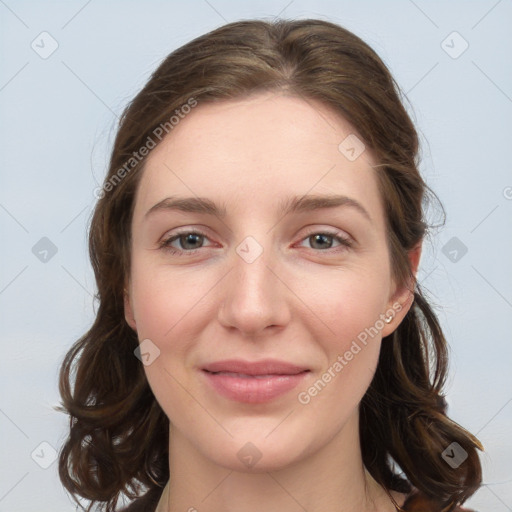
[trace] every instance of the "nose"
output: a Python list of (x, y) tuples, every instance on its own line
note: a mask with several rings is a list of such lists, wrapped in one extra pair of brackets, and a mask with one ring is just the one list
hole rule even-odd
[[(283, 328), (290, 320), (289, 298), (291, 293), (285, 282), (284, 276), (279, 275), (279, 266), (275, 258), (269, 257), (270, 250), (264, 251), (253, 261), (245, 256), (243, 251), (244, 247), (241, 243), (241, 250), (233, 254), (231, 271), (222, 282), (220, 291), (219, 289), (221, 305), (218, 311), (218, 320), (225, 327), (229, 329), (236, 329), (248, 337), (256, 337), (263, 334), (267, 329)], [(249, 245), (250, 251), (255, 251), (254, 247)]]

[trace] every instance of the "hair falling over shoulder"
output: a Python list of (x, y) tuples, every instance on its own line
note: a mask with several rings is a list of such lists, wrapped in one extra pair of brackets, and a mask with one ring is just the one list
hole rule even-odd
[[(61, 366), (59, 384), (63, 411), (69, 415), (69, 434), (59, 455), (59, 472), (62, 483), (78, 503), (80, 497), (90, 502), (87, 508), (113, 512), (121, 495), (133, 498), (152, 488), (163, 487), (169, 478), (168, 457), (169, 421), (152, 394), (140, 361), (133, 355), (138, 343), (136, 335), (124, 318), (123, 291), (130, 268), (130, 228), (136, 189), (146, 158), (133, 159), (150, 140), (155, 146), (174, 113), (193, 99), (197, 104), (239, 98), (267, 89), (322, 102), (350, 122), (380, 163), (375, 170), (385, 207), (389, 247), (394, 277), (401, 284), (413, 278), (407, 254), (424, 238), (427, 228), (423, 206), (429, 190), (418, 172), (418, 135), (403, 105), (401, 92), (384, 63), (366, 43), (349, 31), (333, 23), (316, 19), (267, 21), (251, 20), (229, 23), (182, 46), (167, 56), (121, 115), (107, 175), (92, 217), (89, 234), (89, 251), (97, 286), (97, 314), (91, 329), (72, 345)], [(392, 335), (384, 339), (375, 376), (360, 405), (360, 432), (363, 461), (374, 479), (388, 489), (409, 493), (413, 486), (442, 507), (462, 505), (480, 486), (482, 475), (477, 449), (484, 450), (477, 439), (448, 417), (442, 391), (448, 371), (447, 343), (435, 314), (417, 283), (414, 288), (414, 305)], [(441, 456), (450, 444), (457, 443), (467, 452), (467, 459), (454, 469)]]

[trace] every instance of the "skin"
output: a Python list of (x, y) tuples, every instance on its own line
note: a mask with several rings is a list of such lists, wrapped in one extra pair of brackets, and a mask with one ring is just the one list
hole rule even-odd
[[(157, 510), (240, 511), (321, 512), (395, 511), (395, 506), (362, 465), (358, 427), (358, 406), (375, 373), (382, 338), (395, 330), (412, 304), (409, 285), (398, 287), (391, 276), (383, 207), (373, 166), (376, 162), (368, 150), (351, 162), (337, 147), (355, 129), (322, 104), (276, 93), (261, 93), (243, 100), (199, 105), (150, 153), (137, 193), (132, 226), (132, 263), (125, 300), (125, 318), (141, 340), (149, 339), (161, 352), (144, 370), (156, 398), (170, 420), (169, 463), (171, 478)], [(237, 357), (249, 361), (274, 358), (310, 368), (303, 385), (265, 404), (244, 404), (223, 397), (210, 387), (199, 370), (205, 363)], [(275, 206), (291, 195), (344, 194), (364, 207), (369, 219), (355, 207), (345, 206), (302, 213), (278, 214)], [(320, 392), (304, 405), (296, 397), (313, 385), (367, 327), (379, 325), (379, 331)], [(226, 207), (227, 217), (162, 209), (145, 216), (154, 205), (171, 196), (208, 198)], [(206, 238), (169, 242), (182, 255), (173, 255), (158, 245), (176, 232), (178, 228), (202, 231)], [(236, 253), (238, 245), (250, 235), (264, 250), (251, 264)], [(247, 467), (236, 454), (250, 441), (262, 456), (253, 467)], [(352, 247), (343, 246), (333, 238), (318, 242), (313, 235), (327, 231), (350, 238)], [(401, 307), (389, 324), (376, 323), (395, 303)], [(411, 267), (416, 274), (421, 248), (410, 252)], [(406, 497), (392, 492), (399, 505)]]

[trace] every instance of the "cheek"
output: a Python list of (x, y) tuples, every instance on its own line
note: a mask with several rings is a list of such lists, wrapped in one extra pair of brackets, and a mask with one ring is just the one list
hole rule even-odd
[[(324, 366), (318, 376), (321, 381), (316, 386), (318, 392), (311, 388), (311, 393), (306, 390), (306, 394), (310, 397), (323, 395), (316, 405), (332, 400), (342, 408), (349, 406), (347, 399), (353, 406), (361, 399), (370, 383), (377, 366), (382, 336), (381, 332), (385, 325), (382, 315), (385, 311), (388, 297), (389, 283), (384, 273), (373, 272), (371, 273), (354, 273), (351, 277), (347, 274), (331, 282), (322, 292), (317, 288), (315, 308), (328, 328), (328, 336), (318, 334), (317, 342), (322, 348), (325, 356)], [(345, 398), (341, 400), (335, 399), (341, 392)]]
[[(194, 421), (195, 402), (186, 389), (192, 389), (193, 384), (185, 367), (187, 357), (197, 339), (197, 329), (199, 324), (195, 321), (193, 305), (198, 301), (198, 289), (167, 269), (144, 263), (143, 259), (134, 258), (132, 268), (131, 280), (133, 297), (133, 305), (139, 342), (144, 343), (150, 339), (151, 361), (143, 366), (148, 382), (156, 399), (169, 418), (179, 418), (186, 426)], [(179, 283), (178, 289), (175, 283)]]
[(205, 284), (205, 275), (199, 272), (185, 276), (180, 274), (179, 269), (162, 266), (144, 260), (142, 256), (135, 256), (133, 260), (131, 279), (134, 311), (139, 341), (143, 343), (148, 340), (158, 348), (151, 348), (157, 355), (152, 363), (145, 366), (146, 375), (155, 395), (166, 411), (172, 411), (176, 404), (181, 404), (180, 408), (188, 406), (189, 397), (182, 389), (191, 387), (188, 369), (191, 355), (199, 339), (206, 320), (201, 314), (201, 299), (212, 285)]
[(199, 293), (204, 290), (191, 281), (180, 276), (176, 270), (167, 269), (148, 263), (146, 265), (143, 258), (135, 259), (133, 263), (131, 279), (132, 283), (133, 305), (138, 334), (140, 340), (147, 338), (163, 342), (168, 338), (172, 338), (175, 331), (183, 328), (186, 324), (185, 318), (200, 297)]
[(373, 333), (381, 331), (384, 326), (381, 316), (386, 310), (388, 299), (390, 281), (385, 272), (360, 270), (349, 272), (342, 271), (337, 275), (332, 273), (323, 280), (324, 286), (319, 285), (319, 280), (308, 280), (303, 290), (304, 296), (328, 329), (329, 334), (328, 339), (330, 349), (346, 350), (351, 340), (358, 338), (365, 338), (368, 329)]
[(317, 300), (316, 305), (319, 314), (329, 328), (329, 335), (325, 337), (325, 329), (317, 332), (316, 343), (323, 351), (323, 366), (305, 386), (298, 390), (297, 400), (302, 410), (301, 418), (313, 428), (317, 421), (324, 426), (325, 435), (329, 436), (340, 430), (350, 415), (354, 413), (372, 381), (378, 362), (382, 337), (381, 332), (385, 324), (381, 317), (385, 310), (387, 296), (386, 279), (381, 276), (360, 273), (352, 279), (347, 275), (332, 282), (324, 290), (322, 299)]

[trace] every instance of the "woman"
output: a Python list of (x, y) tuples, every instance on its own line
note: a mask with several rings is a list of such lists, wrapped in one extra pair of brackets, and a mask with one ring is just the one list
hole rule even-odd
[(422, 205), (428, 190), (417, 169), (418, 135), (400, 100), (398, 88), (381, 59), (358, 37), (334, 24), (319, 20), (235, 22), (198, 38), (169, 55), (124, 112), (113, 149), (109, 172), (99, 195), (90, 230), (90, 254), (97, 281), (99, 306), (93, 327), (70, 349), (61, 368), (60, 387), (64, 410), (70, 414), (70, 434), (60, 454), (60, 478), (68, 491), (114, 512), (121, 494), (137, 499), (125, 510), (134, 511), (380, 511), (455, 511), (481, 484), (480, 441), (447, 417), (442, 391), (447, 369), (447, 344), (435, 315), (415, 281), (426, 227)]

